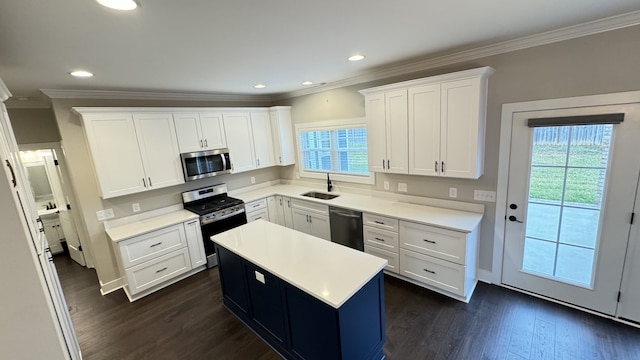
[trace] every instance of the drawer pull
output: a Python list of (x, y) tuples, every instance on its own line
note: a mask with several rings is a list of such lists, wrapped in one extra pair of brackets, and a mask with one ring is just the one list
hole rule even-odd
[(386, 223), (379, 221), (373, 221), (377, 224), (385, 225), (384, 224)]
[(157, 270), (156, 273), (159, 273), (164, 271), (168, 269), (169, 268), (165, 267), (164, 268)]
[(257, 204), (255, 204), (251, 207), (255, 208), (261, 206), (261, 204), (259, 203)]
[(385, 240), (381, 238), (375, 237), (375, 241), (376, 240), (384, 242)]
[(426, 269), (422, 269), (425, 271), (431, 274), (434, 274), (435, 276), (436, 273), (437, 272)]
[(158, 246), (162, 244), (162, 242), (158, 242), (160, 243), (156, 243), (149, 246), (151, 247), (154, 247)]
[(253, 220), (258, 220), (263, 218), (260, 216), (258, 217), (257, 217)]
[(423, 239), (425, 242), (433, 244), (436, 244), (436, 241), (429, 240), (425, 239)]

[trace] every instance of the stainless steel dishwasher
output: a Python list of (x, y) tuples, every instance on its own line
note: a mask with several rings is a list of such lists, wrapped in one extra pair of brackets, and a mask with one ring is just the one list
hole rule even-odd
[(364, 251), (363, 240), (362, 212), (333, 207), (329, 207), (330, 217), (330, 221), (331, 241), (349, 247), (362, 251)]

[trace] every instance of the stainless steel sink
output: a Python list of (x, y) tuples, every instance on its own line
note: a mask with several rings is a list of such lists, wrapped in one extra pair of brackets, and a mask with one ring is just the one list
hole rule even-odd
[(333, 199), (339, 196), (340, 195), (330, 194), (319, 192), (318, 192), (313, 191), (302, 194), (302, 196), (310, 197), (323, 200), (328, 200)]

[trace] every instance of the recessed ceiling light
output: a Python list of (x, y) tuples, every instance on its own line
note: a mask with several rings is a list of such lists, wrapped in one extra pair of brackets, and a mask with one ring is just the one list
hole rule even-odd
[(83, 70), (77, 70), (69, 73), (71, 75), (75, 77), (86, 78), (95, 76), (94, 75), (94, 74), (90, 72)]
[(137, 8), (138, 7), (138, 3), (136, 1), (132, 0), (97, 0), (98, 3), (106, 7), (118, 10), (133, 10)]
[(351, 56), (347, 59), (350, 61), (359, 61), (364, 59), (366, 57), (363, 55), (358, 54)]
[(314, 83), (311, 81), (306, 81), (302, 82), (302, 85), (311, 85)]
[(265, 88), (267, 86), (263, 84), (256, 84), (255, 86), (254, 84), (254, 88), (259, 89)]

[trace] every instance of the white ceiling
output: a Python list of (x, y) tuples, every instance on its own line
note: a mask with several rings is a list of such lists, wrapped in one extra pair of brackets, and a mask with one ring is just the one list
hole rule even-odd
[[(40, 96), (37, 89), (57, 89), (138, 91), (215, 94), (271, 95), (300, 91), (304, 80), (331, 84), (389, 67), (413, 62), (444, 54), (461, 51), (640, 10), (640, 0), (439, 0), (319, 0), (139, 0), (141, 7), (132, 12), (120, 12), (102, 7), (94, 0), (12, 0), (3, 2), (0, 8), (0, 75), (15, 98)], [(79, 68), (95, 72), (95, 77), (88, 79), (73, 79), (67, 72)], [(355, 53), (364, 53), (367, 59), (360, 62), (350, 62), (345, 59)], [(266, 89), (253, 89), (255, 83), (266, 83)]]

